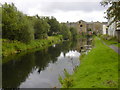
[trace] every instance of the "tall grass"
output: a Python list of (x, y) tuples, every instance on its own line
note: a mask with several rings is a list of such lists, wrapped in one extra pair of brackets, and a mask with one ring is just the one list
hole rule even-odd
[(58, 36), (53, 36), (49, 37), (46, 39), (39, 40), (38, 38), (38, 40), (34, 40), (27, 44), (17, 41), (13, 40), (15, 41), (8, 40), (6, 39), (2, 39), (2, 55), (3, 57), (17, 53), (21, 52), (22, 51), (28, 50), (36, 48), (44, 48), (48, 46), (52, 45), (61, 41), (62, 40), (62, 36), (60, 35)]

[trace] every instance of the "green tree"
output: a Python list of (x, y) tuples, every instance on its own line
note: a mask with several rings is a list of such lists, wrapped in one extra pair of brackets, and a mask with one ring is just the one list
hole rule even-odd
[(21, 41), (27, 43), (34, 39), (34, 31), (30, 21), (29, 21), (28, 17), (21, 12), (17, 10), (17, 9), (12, 2), (12, 4), (7, 4), (6, 2), (3, 6), (2, 4), (2, 38), (10, 39), (11, 40), (16, 40)]
[(70, 27), (70, 30), (72, 37), (73, 40), (77, 39), (78, 33), (77, 34), (77, 29), (73, 27)]
[(34, 40), (34, 29), (32, 23), (32, 21), (31, 23), (27, 16), (23, 16), (22, 15), (21, 20), (18, 21), (20, 21), (19, 26), (20, 24), (19, 29), (17, 35), (18, 36), (17, 40), (27, 43), (33, 40)]
[(60, 30), (60, 25), (58, 21), (55, 19), (57, 18), (51, 17), (51, 19), (48, 18), (48, 23), (50, 26), (50, 31), (48, 33), (49, 36), (54, 35), (55, 35), (59, 34)]
[(34, 24), (35, 34), (35, 39), (42, 39), (47, 37), (47, 34), (50, 28), (49, 24), (47, 22), (44, 18), (40, 18), (37, 14), (36, 16), (36, 19)]
[(66, 40), (71, 39), (71, 33), (69, 27), (67, 27), (67, 25), (63, 23), (62, 25), (61, 23), (61, 31), (60, 29), (62, 36), (63, 34), (63, 38)]
[[(109, 5), (109, 7), (106, 12), (107, 14), (106, 18), (108, 19), (113, 18), (114, 18), (113, 23), (115, 21), (116, 22), (120, 21), (120, 1), (115, 0), (117, 1), (109, 0), (103, 0), (101, 3), (100, 1), (101, 5), (105, 6)], [(117, 27), (120, 27), (120, 25), (119, 23)]]
[(17, 25), (19, 22), (17, 12), (17, 10), (13, 3), (11, 5), (6, 3), (3, 5), (2, 6), (2, 37), (5, 38), (12, 40), (16, 39), (15, 38), (16, 31), (19, 29)]

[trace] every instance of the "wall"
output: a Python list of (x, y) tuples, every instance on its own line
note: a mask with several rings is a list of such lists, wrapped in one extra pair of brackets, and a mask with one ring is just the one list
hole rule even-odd
[(82, 35), (82, 32), (86, 33), (87, 31), (87, 23), (85, 21), (81, 20), (77, 22), (77, 29), (80, 35), (81, 33)]
[(105, 25), (103, 25), (103, 34), (107, 34), (107, 26)]
[(67, 22), (66, 25), (69, 27), (73, 27), (77, 28), (78, 33), (80, 34), (85, 33), (89, 33), (88, 29), (89, 31), (91, 28), (92, 31), (90, 32), (94, 32), (93, 31), (97, 33), (101, 33), (102, 35), (103, 30), (102, 32), (103, 28), (103, 24), (100, 22), (86, 22), (82, 20), (77, 21), (79, 22), (69, 22), (71, 23)]
[(98, 22), (94, 22), (93, 24), (94, 26), (93, 27), (95, 28), (92, 30), (98, 34), (100, 33), (101, 35), (103, 32), (103, 24), (97, 21)]

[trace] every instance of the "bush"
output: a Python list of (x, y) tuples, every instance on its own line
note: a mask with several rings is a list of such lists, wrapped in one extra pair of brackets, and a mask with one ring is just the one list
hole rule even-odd
[(63, 86), (64, 88), (68, 88), (72, 86), (73, 86), (73, 79), (69, 77), (68, 77), (64, 79), (63, 82)]
[(116, 40), (117, 42), (117, 38), (115, 37), (114, 37), (107, 35), (101, 35), (101, 37), (102, 39), (110, 41), (111, 40)]

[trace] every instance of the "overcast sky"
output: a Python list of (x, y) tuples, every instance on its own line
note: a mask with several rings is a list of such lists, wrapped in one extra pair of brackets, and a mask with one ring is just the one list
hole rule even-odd
[(106, 11), (107, 7), (104, 7), (100, 5), (100, 1), (102, 0), (2, 0), (1, 2), (2, 4), (6, 2), (9, 3), (13, 2), (18, 9), (19, 10), (26, 14), (31, 15), (31, 16), (34, 15), (38, 14), (40, 16), (54, 16), (58, 21), (63, 22), (69, 21), (70, 22), (75, 22), (81, 20), (88, 21), (86, 22), (95, 21), (108, 21), (103, 17), (105, 16), (104, 13)]

